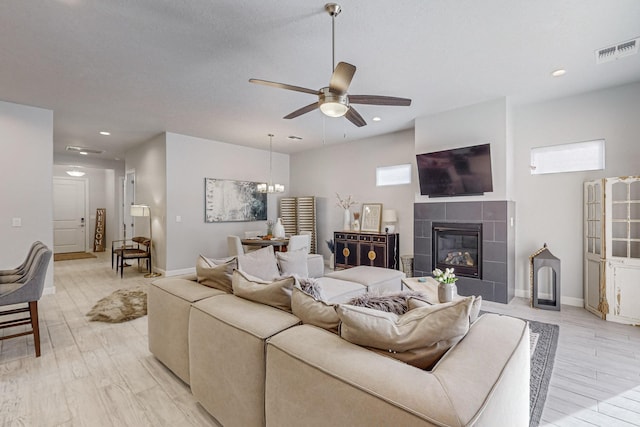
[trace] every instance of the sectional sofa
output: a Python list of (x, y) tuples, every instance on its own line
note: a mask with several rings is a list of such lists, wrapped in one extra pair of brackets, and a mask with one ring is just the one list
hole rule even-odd
[[(377, 351), (348, 341), (334, 331), (310, 324), (305, 324), (285, 306), (287, 295), (278, 288), (270, 294), (268, 303), (257, 302), (263, 297), (250, 294), (256, 286), (260, 293), (277, 281), (262, 284), (243, 271), (240, 260), (232, 273), (231, 291), (204, 286), (202, 276), (159, 279), (150, 284), (148, 295), (149, 325), (149, 348), (156, 357), (191, 387), (193, 396), (223, 426), (370, 426), (374, 425), (431, 426), (523, 426), (528, 425), (529, 403), (529, 328), (523, 320), (490, 314), (483, 315), (468, 328), (468, 332), (428, 370), (420, 369)], [(399, 290), (402, 273), (393, 270), (370, 268), (331, 273), (319, 279), (325, 299), (340, 306), (354, 296), (373, 290)]]

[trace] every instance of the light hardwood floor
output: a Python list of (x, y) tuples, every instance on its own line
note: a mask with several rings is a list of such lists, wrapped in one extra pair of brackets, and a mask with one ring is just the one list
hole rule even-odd
[[(85, 315), (96, 301), (117, 289), (150, 282), (132, 267), (125, 269), (125, 279), (120, 279), (110, 265), (109, 254), (103, 253), (96, 259), (54, 262), (55, 295), (44, 295), (39, 304), (41, 325), (42, 357), (35, 359), (32, 336), (0, 341), (0, 425), (41, 426), (192, 426), (217, 426), (216, 422), (192, 397), (188, 386), (179, 380), (150, 354), (147, 347), (147, 317), (119, 324), (89, 322)], [(527, 319), (560, 324), (560, 336), (553, 375), (541, 425), (554, 426), (640, 426), (640, 328), (605, 322), (579, 308), (563, 306), (561, 313), (530, 309), (526, 300), (517, 299), (508, 305), (484, 302), (483, 309)]]

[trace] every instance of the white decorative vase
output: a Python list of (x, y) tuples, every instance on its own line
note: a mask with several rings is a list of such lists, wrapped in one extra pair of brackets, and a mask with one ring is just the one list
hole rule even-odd
[(281, 218), (277, 218), (277, 222), (274, 224), (273, 229), (273, 237), (278, 238), (284, 238), (285, 236), (285, 232), (284, 227), (281, 221)]
[(335, 269), (335, 256), (332, 252), (329, 259), (329, 267), (331, 270)]
[(351, 214), (349, 210), (345, 208), (343, 215), (343, 230), (346, 231), (351, 231)]
[(444, 303), (453, 301), (453, 297), (457, 294), (457, 286), (453, 283), (439, 283), (438, 288), (438, 298), (440, 303)]

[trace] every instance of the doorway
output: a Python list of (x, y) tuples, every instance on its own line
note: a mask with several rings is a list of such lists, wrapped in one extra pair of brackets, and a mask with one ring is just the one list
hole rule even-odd
[(53, 217), (54, 239), (54, 253), (86, 252), (86, 241), (87, 195), (87, 180), (82, 178), (73, 178), (53, 177)]
[(133, 218), (131, 215), (131, 207), (135, 202), (135, 170), (128, 170), (125, 174), (123, 194), (124, 194), (123, 210), (122, 208), (123, 217), (124, 235), (125, 240), (134, 237), (134, 223)]

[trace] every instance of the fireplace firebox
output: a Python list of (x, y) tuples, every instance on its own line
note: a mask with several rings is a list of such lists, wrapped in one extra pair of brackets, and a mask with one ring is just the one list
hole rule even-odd
[(475, 223), (435, 222), (432, 225), (432, 265), (436, 268), (443, 270), (446, 268), (454, 268), (456, 276), (482, 279), (482, 223)]

